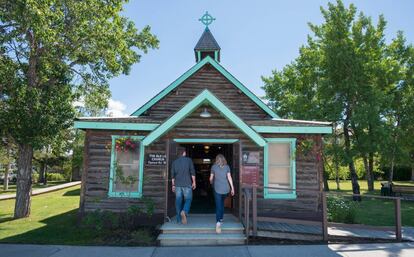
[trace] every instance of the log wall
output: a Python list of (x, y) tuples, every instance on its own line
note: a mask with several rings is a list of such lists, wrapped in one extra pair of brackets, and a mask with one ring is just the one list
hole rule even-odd
[(174, 90), (164, 97), (150, 108), (145, 114), (151, 117), (164, 119), (169, 117), (176, 112), (187, 103), (204, 90), (207, 89), (213, 93), (217, 97), (230, 109), (242, 119), (247, 120), (254, 120), (267, 119), (272, 118), (265, 112), (248, 97), (236, 87), (212, 66), (209, 64), (203, 67), (180, 85)]
[[(322, 190), (322, 161), (320, 155), (322, 148), (321, 136), (315, 135), (261, 134), (265, 138), (297, 137), (297, 149), (299, 150), (301, 141), (310, 139), (315, 142), (314, 149), (306, 155), (299, 151), (296, 155), (296, 177), (297, 199), (290, 200), (264, 199), (262, 191), (258, 190), (258, 216), (272, 216), (284, 218), (295, 218), (317, 220), (321, 219), (321, 203), (318, 192)], [(110, 161), (110, 151), (111, 135), (145, 135), (149, 132), (113, 131), (104, 131), (88, 130), (86, 134), (85, 149), (85, 167), (82, 180), (81, 203), (81, 211), (86, 212), (92, 211), (97, 209), (114, 211), (118, 212), (127, 210), (128, 206), (135, 205), (145, 208), (145, 202), (141, 199), (113, 198), (108, 197)], [(214, 109), (208, 108), (213, 117), (207, 119), (198, 117), (203, 107), (201, 107), (145, 149), (145, 156), (150, 152), (167, 154), (167, 141), (176, 138), (224, 138), (238, 139), (243, 151), (260, 151), (260, 177), (259, 181), (263, 186), (263, 148), (258, 146)], [(143, 197), (151, 200), (155, 205), (155, 217), (162, 219), (166, 209), (166, 186), (168, 175), (166, 165), (157, 165), (153, 166), (144, 164), (144, 174)], [(307, 192), (301, 192), (301, 190), (315, 190), (314, 194)], [(235, 185), (239, 186), (238, 177), (234, 177)], [(235, 208), (238, 208), (236, 199)]]

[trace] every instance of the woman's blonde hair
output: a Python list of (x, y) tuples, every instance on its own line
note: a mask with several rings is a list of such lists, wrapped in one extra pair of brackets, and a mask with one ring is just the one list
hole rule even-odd
[(215, 162), (215, 164), (220, 166), (221, 167), (225, 166), (226, 164), (227, 166), (227, 162), (225, 158), (222, 154), (218, 154), (216, 157)]

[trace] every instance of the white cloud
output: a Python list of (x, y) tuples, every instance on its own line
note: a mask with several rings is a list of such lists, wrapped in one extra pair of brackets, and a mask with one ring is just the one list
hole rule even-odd
[(108, 107), (105, 113), (107, 116), (118, 117), (124, 117), (129, 115), (123, 111), (127, 110), (126, 109), (126, 105), (120, 101), (115, 100), (111, 98), (110, 98), (108, 102)]

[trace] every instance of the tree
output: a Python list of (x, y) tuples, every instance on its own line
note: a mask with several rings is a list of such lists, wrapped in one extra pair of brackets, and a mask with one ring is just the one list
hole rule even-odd
[(4, 175), (3, 188), (6, 192), (8, 190), (9, 182), (9, 173), (11, 169), (12, 165), (12, 164), (15, 160), (15, 153), (14, 149), (15, 147), (14, 145), (9, 138), (3, 137), (5, 138), (0, 138), (0, 163), (4, 168)]
[(105, 1), (99, 0), (59, 0), (37, 1), (10, 0), (0, 2), (0, 106), (0, 124), (8, 124), (0, 128), (18, 144), (18, 154), (17, 191), (14, 218), (27, 217), (30, 213), (30, 200), (33, 151), (49, 145), (60, 131), (71, 126), (74, 115), (72, 103), (85, 95), (108, 89), (108, 79), (121, 74), (128, 74), (132, 65), (140, 60), (140, 55), (137, 51), (147, 52), (149, 48), (158, 47), (158, 40), (151, 32), (148, 26), (138, 32), (133, 22), (121, 16), (124, 0)]
[[(386, 134), (384, 123), (384, 115), (388, 105), (389, 98), (387, 94), (395, 84), (396, 78), (392, 76), (392, 65), (387, 58), (384, 32), (386, 25), (385, 19), (381, 15), (376, 26), (372, 25), (372, 20), (361, 12), (357, 16), (357, 8), (351, 4), (347, 9), (340, 0), (335, 3), (328, 3), (328, 9), (320, 8), (325, 21), (320, 25), (309, 24), (313, 35), (308, 37), (307, 45), (301, 47), (299, 57), (280, 71), (274, 71), (272, 77), (264, 78), (266, 97), (283, 117), (302, 119), (321, 119), (333, 122), (337, 131), (333, 140), (332, 149), (337, 163), (339, 157), (344, 160), (349, 169), (354, 194), (360, 194), (358, 179), (354, 161), (357, 158), (363, 158), (369, 187), (373, 191), (373, 173), (374, 161), (376, 154), (382, 146), (380, 138)], [(337, 136), (341, 136), (341, 145), (336, 144)], [(341, 147), (341, 155), (336, 146)], [(361, 200), (358, 196), (354, 200)]]

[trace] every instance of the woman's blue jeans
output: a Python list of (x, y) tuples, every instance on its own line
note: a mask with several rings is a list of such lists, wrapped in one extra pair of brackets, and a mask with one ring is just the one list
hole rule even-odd
[(216, 222), (220, 222), (223, 220), (224, 212), (224, 202), (227, 196), (227, 194), (220, 194), (215, 191), (214, 190), (214, 194), (216, 209)]
[[(192, 188), (190, 187), (181, 187), (177, 186), (176, 189), (175, 193), (176, 197), (176, 208), (177, 222), (180, 223), (181, 221), (181, 216), (180, 214), (182, 210), (184, 211), (187, 216), (190, 210), (192, 199)], [(183, 197), (184, 199), (184, 206), (183, 203)]]

